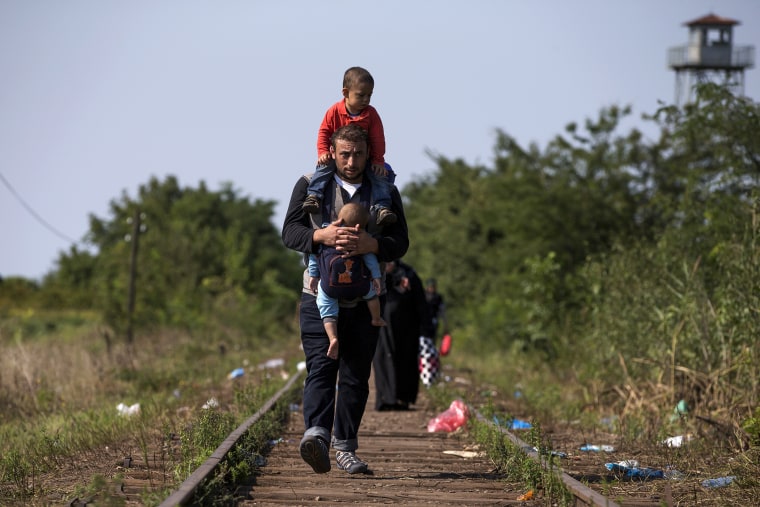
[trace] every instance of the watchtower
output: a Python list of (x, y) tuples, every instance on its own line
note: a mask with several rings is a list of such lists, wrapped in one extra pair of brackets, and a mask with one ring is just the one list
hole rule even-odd
[(670, 48), (668, 54), (668, 66), (676, 72), (676, 91), (675, 101), (678, 106), (683, 99), (687, 102), (693, 98), (694, 87), (697, 83), (714, 82), (730, 87), (735, 95), (744, 95), (744, 70), (754, 66), (754, 46), (733, 46), (733, 28), (739, 21), (722, 17), (711, 13), (700, 18), (684, 23), (689, 29), (689, 41), (687, 45)]

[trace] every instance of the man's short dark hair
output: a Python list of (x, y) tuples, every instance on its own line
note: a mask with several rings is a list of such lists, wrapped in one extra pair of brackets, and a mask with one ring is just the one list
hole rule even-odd
[(349, 124), (344, 126), (343, 126), (336, 130), (331, 137), (332, 146), (336, 148), (336, 141), (340, 140), (354, 143), (363, 142), (369, 147), (369, 139), (368, 132), (364, 129), (355, 124)]

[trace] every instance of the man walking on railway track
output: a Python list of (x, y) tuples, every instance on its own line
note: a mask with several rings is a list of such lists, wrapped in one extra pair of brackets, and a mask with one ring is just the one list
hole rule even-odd
[[(369, 379), (380, 327), (372, 326), (366, 303), (360, 299), (352, 301), (341, 301), (338, 320), (339, 356), (337, 360), (327, 356), (329, 342), (316, 305), (316, 295), (308, 286), (308, 273), (305, 273), (300, 306), (301, 341), (306, 358), (307, 376), (304, 384), (303, 409), (305, 432), (300, 444), (300, 456), (317, 473), (327, 473), (331, 468), (329, 445), (335, 449), (338, 468), (352, 474), (368, 472), (368, 465), (357, 457), (358, 433), (369, 394)], [(392, 210), (398, 217), (397, 222), (380, 227), (371, 218), (367, 231), (338, 226), (337, 213), (345, 202), (359, 202), (369, 210), (371, 206), (371, 184), (366, 172), (369, 166), (368, 138), (366, 131), (355, 125), (348, 125), (337, 130), (332, 137), (331, 153), (336, 175), (325, 190), (320, 213), (309, 215), (303, 211), (302, 205), (307, 195), (309, 176), (301, 177), (294, 186), (283, 227), (282, 238), (285, 246), (308, 255), (317, 251), (319, 245), (335, 246), (349, 255), (376, 254), (380, 263), (403, 257), (409, 245), (408, 232), (400, 196), (396, 187), (392, 191)], [(329, 226), (321, 228), (323, 222), (330, 222)], [(384, 290), (380, 301), (385, 301)]]

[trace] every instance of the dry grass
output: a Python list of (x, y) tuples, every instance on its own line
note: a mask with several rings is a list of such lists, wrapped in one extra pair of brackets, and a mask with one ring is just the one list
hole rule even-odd
[[(23, 502), (28, 505), (46, 505), (70, 500), (79, 493), (103, 487), (103, 481), (119, 481), (126, 471), (120, 466), (125, 456), (133, 456), (136, 463), (146, 468), (145, 474), (159, 473), (149, 486), (164, 489), (175, 482), (174, 468), (180, 458), (166, 453), (177, 441), (178, 436), (202, 411), (203, 404), (214, 397), (221, 412), (229, 412), (232, 419), (250, 417), (250, 400), (241, 404), (240, 390), (254, 388), (271, 377), (280, 380), (280, 370), (259, 368), (260, 364), (273, 357), (284, 358), (284, 370), (292, 370), (300, 355), (294, 339), (288, 347), (274, 346), (287, 340), (257, 341), (227, 332), (219, 339), (173, 330), (137, 335), (131, 346), (106, 334), (96, 325), (84, 324), (77, 329), (37, 335), (23, 340), (18, 327), (12, 328), (7, 322), (0, 323), (0, 403), (5, 408), (0, 414), (0, 504)], [(140, 404), (140, 415), (131, 417), (121, 416), (115, 406)], [(232, 380), (227, 375), (238, 366), (246, 371), (243, 377)], [(282, 348), (288, 348), (292, 357), (282, 356)]]
[(102, 391), (103, 385), (108, 382), (106, 371), (114, 367), (113, 360), (91, 349), (92, 336), (88, 336), (83, 341), (82, 347), (57, 341), (17, 342), (0, 346), (0, 398), (6, 404), (14, 408), (17, 415), (26, 416), (68, 408), (82, 408), (93, 405)]

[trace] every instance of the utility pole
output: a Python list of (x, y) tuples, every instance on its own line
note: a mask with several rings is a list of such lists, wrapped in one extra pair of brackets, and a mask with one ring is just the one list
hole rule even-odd
[(135, 293), (136, 295), (135, 285), (137, 269), (137, 261), (139, 238), (141, 228), (140, 219), (140, 211), (137, 206), (134, 213), (133, 222), (130, 269), (129, 278), (128, 301), (128, 312), (127, 335), (128, 346), (131, 346), (134, 338), (133, 333), (134, 310), (135, 304)]

